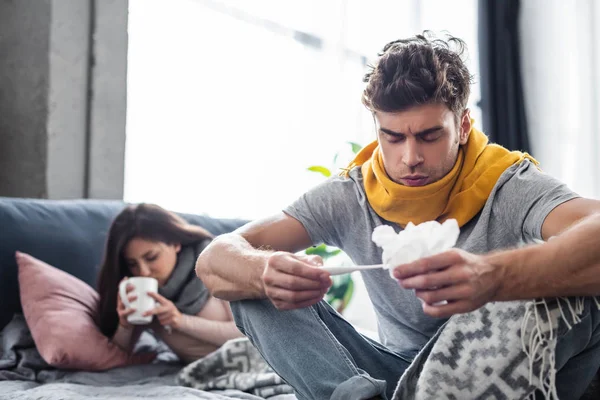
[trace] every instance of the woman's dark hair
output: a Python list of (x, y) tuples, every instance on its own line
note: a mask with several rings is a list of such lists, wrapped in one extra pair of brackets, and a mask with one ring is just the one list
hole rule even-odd
[(129, 205), (119, 213), (112, 223), (107, 238), (104, 257), (98, 279), (98, 291), (100, 298), (97, 318), (97, 322), (102, 333), (111, 338), (118, 326), (117, 301), (118, 285), (123, 278), (131, 273), (125, 261), (123, 252), (130, 240), (137, 238), (155, 242), (162, 242), (170, 245), (179, 244), (184, 246), (196, 243), (214, 236), (203, 228), (190, 224), (181, 217), (156, 205), (143, 203), (135, 205)]
[(402, 111), (417, 105), (436, 103), (444, 103), (459, 119), (466, 107), (469, 98), (472, 79), (463, 59), (466, 46), (462, 40), (448, 35), (446, 40), (435, 38), (432, 32), (426, 31), (421, 35), (417, 35), (411, 38), (392, 41), (384, 47), (377, 60), (363, 79), (367, 84), (362, 95), (362, 102), (371, 111), (393, 112)]

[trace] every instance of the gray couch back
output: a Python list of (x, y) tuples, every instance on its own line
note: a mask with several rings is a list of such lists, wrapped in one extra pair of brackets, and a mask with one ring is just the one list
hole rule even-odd
[[(15, 259), (15, 251), (27, 253), (45, 262), (77, 277), (95, 288), (98, 269), (101, 262), (105, 240), (111, 221), (126, 204), (119, 201), (85, 200), (74, 200), (56, 201), (52, 200), (8, 198), (0, 197), (0, 330), (9, 322), (13, 314), (21, 310), (19, 294), (17, 267)], [(230, 232), (248, 221), (233, 219), (217, 219), (201, 215), (179, 214), (191, 223), (202, 226), (215, 235)]]

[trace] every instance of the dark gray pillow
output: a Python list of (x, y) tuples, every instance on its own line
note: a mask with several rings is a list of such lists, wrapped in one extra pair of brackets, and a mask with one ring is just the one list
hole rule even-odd
[[(112, 220), (126, 204), (119, 201), (87, 200), (73, 200), (57, 201), (53, 200), (6, 198), (0, 197), (0, 330), (9, 322), (13, 314), (20, 311), (17, 266), (14, 255), (16, 251), (27, 253), (45, 262), (77, 277), (95, 288), (98, 269), (101, 262), (106, 235)], [(248, 221), (229, 219), (217, 219), (201, 215), (180, 214), (190, 222), (203, 227), (215, 235), (230, 232)]]

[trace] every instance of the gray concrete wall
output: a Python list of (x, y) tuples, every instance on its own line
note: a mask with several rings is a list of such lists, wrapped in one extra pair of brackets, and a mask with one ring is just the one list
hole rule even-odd
[(88, 196), (94, 198), (123, 198), (124, 172), (127, 89), (127, 60), (128, 40), (127, 31), (128, 11), (127, 2), (122, 0), (103, 0), (96, 2), (95, 48), (94, 55), (95, 65), (92, 86), (93, 98), (91, 103), (89, 177)]
[(46, 181), (49, 198), (81, 198), (86, 197), (85, 185), (87, 164), (87, 135), (88, 79), (90, 75), (90, 9), (91, 5), (90, 1), (72, 0), (58, 0), (53, 2), (52, 11), (52, 21), (50, 33), (49, 64), (49, 80), (47, 132), (48, 146), (47, 150)]
[(80, 198), (123, 198), (126, 100), (127, 20), (128, 1), (117, 0), (0, 0), (0, 123), (0, 196), (53, 198), (57, 199)]
[(23, 0), (16, 1), (0, 0), (0, 69), (0, 195), (8, 195), (18, 197), (47, 197), (46, 178), (47, 146), (46, 124), (48, 112), (49, 64), (48, 54), (51, 19), (51, 1)]

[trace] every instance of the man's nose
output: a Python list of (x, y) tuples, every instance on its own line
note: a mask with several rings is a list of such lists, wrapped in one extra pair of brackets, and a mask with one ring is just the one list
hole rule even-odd
[(423, 158), (421, 154), (420, 147), (416, 140), (412, 139), (408, 139), (405, 143), (403, 156), (402, 161), (405, 165), (411, 168), (415, 167), (423, 162)]

